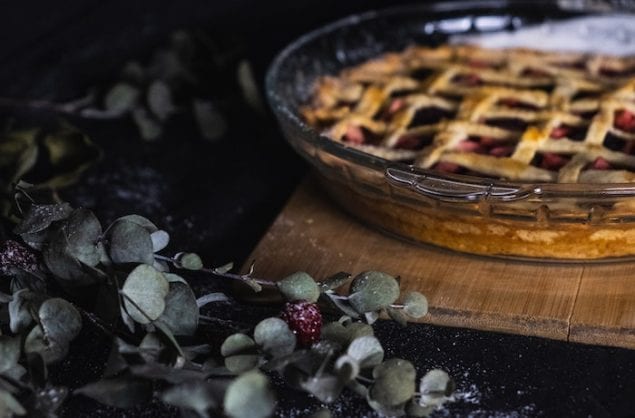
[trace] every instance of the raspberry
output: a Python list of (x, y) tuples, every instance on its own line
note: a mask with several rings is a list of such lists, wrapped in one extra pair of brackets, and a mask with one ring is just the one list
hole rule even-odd
[(280, 317), (285, 321), (296, 336), (299, 346), (308, 347), (320, 340), (322, 321), (322, 316), (318, 306), (316, 304), (304, 301), (297, 301), (295, 302), (287, 302), (282, 311)]
[(8, 275), (16, 268), (28, 271), (33, 271), (37, 269), (37, 258), (30, 250), (18, 242), (11, 240), (6, 240), (0, 244), (0, 275)]

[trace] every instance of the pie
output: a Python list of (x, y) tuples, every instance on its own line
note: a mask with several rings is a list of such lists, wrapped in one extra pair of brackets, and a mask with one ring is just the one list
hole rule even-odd
[[(488, 49), (465, 45), (445, 45), (434, 48), (415, 46), (401, 52), (389, 53), (316, 81), (311, 101), (299, 110), (306, 122), (332, 140), (377, 157), (443, 173), (457, 174), (529, 184), (560, 183), (602, 184), (635, 182), (635, 57), (619, 57), (573, 53), (558, 53), (524, 49)], [(405, 237), (469, 253), (568, 259), (591, 259), (635, 255), (635, 204), (632, 199), (598, 199), (592, 201), (576, 198), (489, 203), (486, 199), (461, 205), (426, 199), (414, 199), (398, 190), (382, 194), (368, 191), (373, 187), (357, 187), (349, 178), (364, 178), (366, 171), (359, 168), (358, 172), (345, 172), (347, 178), (327, 182), (327, 189), (350, 211), (362, 219)]]
[(585, 54), (544, 52), (522, 49), (489, 50), (471, 46), (443, 46), (437, 48), (411, 47), (400, 53), (390, 53), (343, 71), (336, 77), (322, 77), (316, 84), (313, 102), (301, 110), (305, 119), (332, 139), (387, 160), (402, 161), (418, 167), (445, 172), (524, 182), (597, 183), (635, 182), (635, 57), (623, 58)]

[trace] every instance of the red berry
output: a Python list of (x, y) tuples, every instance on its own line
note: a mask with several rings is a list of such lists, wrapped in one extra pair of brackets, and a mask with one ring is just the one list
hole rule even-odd
[(6, 240), (0, 244), (0, 275), (7, 275), (11, 273), (13, 269), (20, 269), (29, 271), (33, 271), (37, 269), (37, 258), (28, 248), (17, 242), (12, 240)]
[(322, 321), (322, 316), (318, 306), (316, 304), (304, 301), (297, 301), (286, 303), (280, 316), (288, 325), (295, 335), (299, 346), (308, 347), (319, 341), (321, 333)]
[(550, 137), (554, 139), (561, 139), (565, 137), (569, 134), (571, 130), (569, 127), (565, 126), (560, 126), (553, 129), (550, 134)]

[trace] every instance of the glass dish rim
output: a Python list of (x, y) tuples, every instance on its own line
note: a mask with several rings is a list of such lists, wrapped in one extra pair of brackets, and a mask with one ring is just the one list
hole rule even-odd
[[(579, 198), (631, 197), (635, 196), (635, 183), (540, 183), (508, 181), (474, 176), (440, 173), (430, 169), (421, 168), (399, 162), (395, 162), (371, 155), (328, 138), (306, 123), (288, 100), (279, 93), (279, 76), (287, 59), (306, 45), (330, 33), (348, 26), (353, 26), (374, 19), (416, 12), (456, 12), (465, 16), (469, 14), (465, 10), (493, 8), (512, 9), (521, 5), (533, 5), (543, 3), (560, 8), (559, 2), (543, 0), (536, 1), (524, 0), (463, 0), (455, 2), (440, 2), (436, 1), (424, 4), (415, 4), (396, 6), (353, 14), (323, 25), (300, 36), (284, 47), (275, 57), (268, 68), (265, 77), (265, 90), (267, 99), (276, 116), (285, 119), (296, 127), (302, 133), (297, 140), (304, 141), (339, 158), (375, 170), (381, 170), (389, 182), (391, 177), (388, 173), (404, 173), (405, 177), (409, 177), (410, 186), (416, 188), (418, 182), (432, 181), (441, 185), (475, 187), (487, 191), (497, 188), (515, 190), (524, 199), (528, 197), (541, 198), (548, 197)], [(592, 9), (575, 9), (576, 12), (598, 12)], [(464, 201), (474, 202), (473, 197)], [(479, 197), (490, 192), (478, 194)]]

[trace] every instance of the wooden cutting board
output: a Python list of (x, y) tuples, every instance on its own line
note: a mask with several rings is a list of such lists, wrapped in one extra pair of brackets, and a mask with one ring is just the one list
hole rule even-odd
[(362, 224), (344, 212), (321, 191), (313, 180), (309, 179), (299, 187), (253, 252), (250, 259), (257, 260), (256, 269), (258, 278), (281, 278), (295, 271), (304, 270), (319, 280), (339, 271), (357, 273), (366, 270), (380, 270), (401, 277), (402, 288), (422, 291), (430, 302), (430, 313), (421, 321), (434, 324), (537, 336), (577, 342), (635, 348), (635, 263), (537, 263), (472, 256), (402, 241)]

